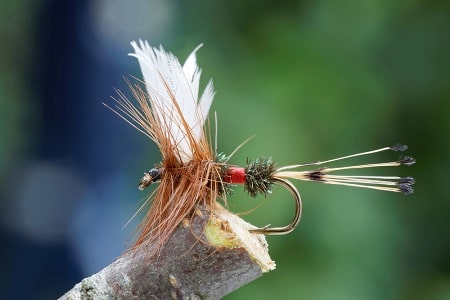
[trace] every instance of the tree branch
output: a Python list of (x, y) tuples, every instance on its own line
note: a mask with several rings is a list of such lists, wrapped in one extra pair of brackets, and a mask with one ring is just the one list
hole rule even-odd
[(263, 235), (249, 234), (248, 229), (255, 228), (218, 205), (211, 214), (205, 208), (198, 208), (194, 214), (193, 218), (187, 219), (181, 224), (162, 248), (155, 256), (148, 253), (155, 253), (155, 244), (143, 245), (135, 250), (127, 252), (114, 262), (96, 274), (84, 279), (59, 299), (104, 299), (108, 298), (135, 299), (219, 299), (260, 276), (264, 273), (275, 268), (275, 263), (269, 258), (267, 244)]

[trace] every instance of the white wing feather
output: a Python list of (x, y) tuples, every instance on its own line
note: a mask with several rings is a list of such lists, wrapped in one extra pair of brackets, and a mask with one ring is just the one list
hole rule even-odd
[[(187, 130), (189, 130), (191, 136), (199, 142), (203, 134), (203, 126), (208, 114), (214, 95), (214, 90), (211, 80), (207, 85), (199, 101), (199, 84), (201, 72), (197, 65), (196, 58), (196, 51), (203, 45), (199, 45), (189, 56), (183, 66), (173, 54), (166, 52), (161, 45), (159, 49), (149, 46), (148, 42), (140, 40), (139, 44), (134, 41), (130, 43), (136, 52), (128, 54), (137, 58), (143, 75), (146, 88), (152, 109), (160, 124), (162, 129), (167, 131), (167, 135), (180, 154), (182, 162), (186, 163), (191, 160), (193, 155)], [(189, 128), (183, 126), (185, 121)], [(181, 115), (176, 107), (178, 105)]]

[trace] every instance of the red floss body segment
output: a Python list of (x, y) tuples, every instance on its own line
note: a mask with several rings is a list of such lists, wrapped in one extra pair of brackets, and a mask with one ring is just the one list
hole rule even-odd
[(239, 167), (229, 167), (226, 172), (225, 176), (224, 177), (224, 182), (234, 184), (245, 184), (246, 182), (246, 173), (245, 168)]

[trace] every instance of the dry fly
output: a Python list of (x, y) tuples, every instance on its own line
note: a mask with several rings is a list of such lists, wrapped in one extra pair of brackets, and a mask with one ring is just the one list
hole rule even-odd
[(255, 233), (266, 234), (285, 234), (290, 232), (299, 224), (302, 211), (302, 204), (299, 192), (289, 179), (294, 179), (396, 192), (407, 194), (413, 193), (414, 179), (410, 177), (382, 176), (336, 175), (335, 172), (352, 169), (362, 169), (405, 165), (409, 166), (416, 162), (412, 157), (405, 156), (396, 161), (331, 168), (324, 166), (337, 161), (384, 151), (403, 151), (408, 148), (401, 144), (324, 161), (286, 166), (278, 168), (272, 160), (263, 157), (247, 162), (246, 168), (228, 164), (229, 156), (219, 153), (211, 146), (204, 126), (215, 94), (212, 81), (209, 81), (200, 97), (199, 84), (201, 71), (197, 65), (196, 54), (201, 45), (194, 49), (182, 66), (174, 55), (165, 51), (162, 47), (158, 48), (151, 47), (147, 41), (131, 42), (134, 52), (128, 55), (137, 58), (143, 75), (145, 88), (138, 83), (134, 84), (129, 83), (134, 101), (129, 100), (121, 91), (117, 91), (119, 96), (114, 107), (107, 106), (127, 122), (156, 143), (160, 150), (162, 158), (161, 162), (145, 173), (139, 183), (139, 189), (143, 190), (153, 183), (160, 183), (151, 196), (151, 206), (139, 227), (139, 233), (133, 248), (148, 242), (156, 243), (160, 248), (180, 223), (200, 204), (212, 209), (217, 198), (224, 198), (236, 184), (243, 184), (246, 191), (252, 196), (270, 194), (274, 184), (278, 184), (289, 190), (296, 204), (296, 208), (293, 219), (286, 227), (267, 227), (250, 230)]

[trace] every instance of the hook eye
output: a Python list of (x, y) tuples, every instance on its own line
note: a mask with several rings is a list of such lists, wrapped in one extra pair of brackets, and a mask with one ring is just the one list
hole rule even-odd
[(263, 227), (249, 230), (251, 233), (255, 233), (269, 235), (283, 235), (292, 232), (299, 223), (301, 218), (302, 210), (302, 202), (301, 197), (298, 191), (294, 185), (288, 180), (274, 177), (273, 179), (274, 183), (278, 183), (280, 185), (284, 187), (291, 193), (296, 204), (296, 208), (294, 217), (290, 224), (286, 226), (282, 227), (275, 227), (271, 228), (268, 226)]

